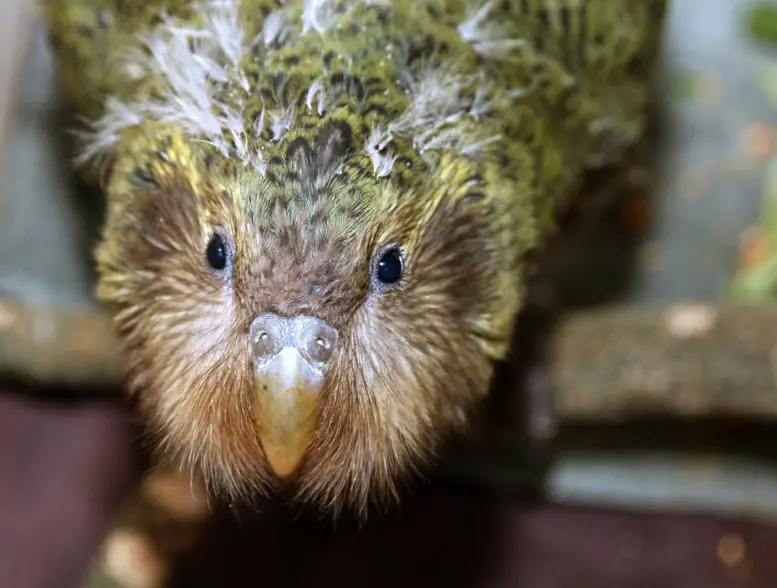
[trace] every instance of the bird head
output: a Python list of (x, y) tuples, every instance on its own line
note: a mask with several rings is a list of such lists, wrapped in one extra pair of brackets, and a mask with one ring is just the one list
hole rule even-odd
[(328, 124), (309, 136), (290, 139), (262, 173), (234, 164), (174, 134), (161, 146), (138, 133), (115, 163), (108, 188), (112, 204), (98, 251), (99, 297), (117, 306), (116, 321), (129, 387), (156, 438), (161, 453), (187, 465), (217, 493), (238, 500), (281, 484), (292, 487), (297, 497), (327, 509), (365, 509), (372, 500), (397, 498), (399, 482), (433, 455), (442, 440), (465, 425), (469, 414), (488, 389), (494, 360), (510, 334), (493, 326), (501, 285), (490, 217), (463, 170), (433, 173), (423, 183), (405, 184), (366, 173), (352, 147), (351, 126), (344, 122)]

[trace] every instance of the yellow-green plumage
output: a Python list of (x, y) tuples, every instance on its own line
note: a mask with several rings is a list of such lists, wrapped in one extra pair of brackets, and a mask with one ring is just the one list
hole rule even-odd
[[(271, 303), (292, 313), (302, 304), (354, 336), (350, 362), (377, 361), (370, 380), (363, 372), (335, 394), (313, 446), (310, 469), (301, 477), (301, 494), (331, 505), (348, 500), (362, 504), (371, 492), (393, 492), (394, 480), (433, 450), (438, 439), (465, 419), (463, 415), (486, 391), (493, 361), (504, 359), (523, 294), (528, 252), (541, 246), (587, 167), (615, 160), (642, 135), (649, 72), (659, 39), (665, 0), (506, 0), (501, 2), (350, 0), (195, 2), (160, 0), (141, 4), (114, 0), (46, 1), (44, 7), (65, 86), (78, 112), (93, 122), (81, 155), (87, 171), (107, 173), (108, 220), (98, 253), (100, 298), (118, 306), (132, 389), (155, 389), (149, 408), (170, 450), (203, 471), (207, 480), (238, 495), (262, 484), (265, 477), (250, 461), (251, 440), (205, 457), (175, 418), (205, 408), (186, 405), (184, 388), (200, 385), (184, 374), (182, 354), (196, 352), (173, 337), (182, 324), (181, 308), (150, 304), (150, 293), (170, 299), (198, 288), (195, 275), (165, 277), (164, 270), (137, 260), (167, 255), (187, 255), (185, 263), (197, 264), (215, 225), (235, 236), (235, 260), (247, 260), (228, 291), (212, 289), (232, 326)], [(401, 244), (407, 269), (407, 293), (381, 294), (391, 328), (358, 317), (371, 312), (370, 260), (385, 243)], [(165, 205), (158, 218), (192, 218), (192, 231), (154, 236), (146, 208)], [(447, 222), (444, 234), (461, 231), (463, 246), (427, 259), (431, 229)], [(302, 292), (303, 266), (317, 274), (314, 282), (328, 293), (324, 302), (310, 302)], [(399, 388), (407, 377), (407, 395), (389, 398), (389, 384), (377, 384), (383, 368)], [(229, 348), (200, 344), (213, 368)], [(192, 201), (192, 210), (175, 212), (171, 190)], [(327, 437), (327, 424), (339, 420), (348, 434)], [(435, 333), (415, 345), (403, 329)], [(232, 337), (208, 323), (209, 337)], [(220, 424), (205, 415), (194, 429)], [(167, 193), (154, 205), (143, 193)], [(389, 342), (367, 344), (380, 333)], [(373, 425), (359, 427), (355, 413)], [(141, 366), (153, 354), (156, 367)], [(243, 396), (235, 382), (234, 403)]]

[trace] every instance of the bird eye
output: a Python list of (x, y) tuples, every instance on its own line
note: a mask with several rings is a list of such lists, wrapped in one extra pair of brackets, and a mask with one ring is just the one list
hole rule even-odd
[(227, 249), (223, 239), (220, 235), (214, 234), (207, 245), (206, 254), (207, 261), (211, 268), (218, 271), (223, 270), (227, 264)]
[(403, 275), (403, 261), (401, 252), (398, 248), (394, 247), (382, 253), (377, 264), (376, 271), (376, 277), (382, 284), (391, 285), (400, 281)]

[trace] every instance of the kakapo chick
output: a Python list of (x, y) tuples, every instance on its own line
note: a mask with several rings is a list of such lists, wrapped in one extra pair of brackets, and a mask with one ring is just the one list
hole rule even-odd
[(431, 0), (270, 0), (194, 1), (46, 0), (43, 7), (65, 88), (79, 113), (89, 121), (78, 160), (89, 176), (104, 179), (109, 211), (98, 250), (99, 298), (113, 307), (128, 385), (163, 455), (186, 465), (219, 496), (246, 500), (282, 481), (301, 499), (326, 509), (365, 508), (372, 499), (396, 498), (398, 481), (434, 454), (442, 439), (464, 428), (475, 405), (486, 396), (496, 363), (505, 358), (525, 292), (529, 256), (553, 230), (554, 219), (589, 167), (615, 161), (643, 132), (648, 73), (655, 54), (665, 4), (659, 0), (493, 0), (477, 4)]

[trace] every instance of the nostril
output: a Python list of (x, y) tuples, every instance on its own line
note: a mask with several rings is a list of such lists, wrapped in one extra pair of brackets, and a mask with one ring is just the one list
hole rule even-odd
[(330, 345), (323, 339), (319, 338), (316, 340), (315, 351), (315, 359), (318, 361), (323, 362), (327, 361), (330, 355)]
[(277, 345), (277, 341), (266, 331), (261, 331), (254, 336), (253, 341), (254, 355), (257, 357), (266, 357), (274, 355)]
[(261, 359), (268, 359), (276, 354), (279, 350), (283, 338), (282, 325), (276, 317), (269, 315), (265, 315), (256, 319), (251, 326), (251, 341), (254, 357)]
[(336, 337), (336, 334), (332, 328), (322, 326), (318, 333), (314, 336), (313, 344), (309, 350), (312, 359), (318, 362), (323, 363), (327, 362), (331, 357)]
[(317, 340), (316, 344), (312, 350), (311, 357), (317, 362), (324, 363), (328, 361), (331, 356), (331, 350), (321, 343), (320, 344)]

